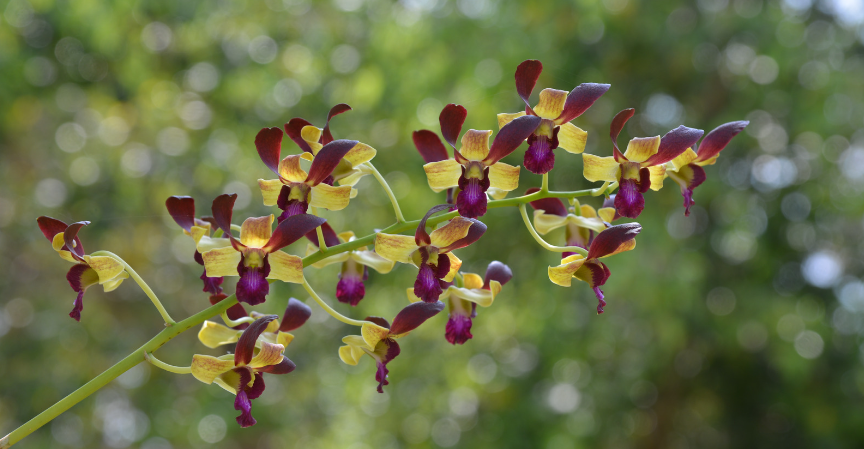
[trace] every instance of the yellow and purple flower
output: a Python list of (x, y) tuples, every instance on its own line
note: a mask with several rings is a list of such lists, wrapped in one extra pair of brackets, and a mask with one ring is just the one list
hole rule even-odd
[(83, 245), (77, 235), (80, 229), (91, 222), (86, 221), (78, 222), (69, 225), (59, 220), (45, 216), (40, 216), (37, 220), (38, 225), (43, 234), (52, 244), (53, 248), (61, 258), (74, 264), (67, 273), (66, 278), (72, 288), (77, 294), (72, 310), (68, 315), (77, 321), (80, 321), (83, 304), (83, 296), (87, 288), (96, 284), (101, 284), (106, 292), (114, 291), (128, 275), (123, 264), (111, 257), (86, 255)]
[(361, 328), (361, 335), (344, 336), (343, 341), (346, 345), (339, 348), (338, 354), (341, 360), (348, 365), (357, 365), (362, 355), (366, 354), (374, 359), (377, 367), (375, 378), (378, 383), (377, 391), (383, 394), (383, 385), (389, 385), (387, 364), (400, 354), (401, 350), (396, 339), (403, 337), (429, 319), (442, 311), (446, 305), (440, 301), (433, 302), (415, 302), (402, 309), (393, 320), (392, 326), (386, 319), (379, 317), (366, 317), (367, 322)]
[(581, 115), (612, 86), (608, 84), (582, 83), (570, 92), (548, 88), (541, 91), (538, 104), (531, 109), (529, 98), (542, 71), (542, 64), (536, 60), (526, 60), (519, 65), (515, 73), (517, 92), (526, 105), (525, 112), (498, 114), (498, 125), (502, 129), (513, 120), (527, 115), (539, 118), (528, 136), (529, 147), (524, 156), (524, 167), (535, 174), (546, 174), (553, 168), (555, 160), (553, 150), (559, 147), (573, 154), (583, 153), (587, 139), (587, 133), (570, 122)]
[[(605, 205), (598, 210), (589, 205), (580, 205), (578, 201), (574, 199), (574, 205), (569, 209), (560, 198), (545, 198), (528, 203), (534, 208), (534, 225), (540, 235), (545, 235), (555, 229), (565, 227), (566, 246), (577, 246), (587, 250), (595, 236), (606, 229), (615, 217), (615, 209)], [(575, 254), (573, 252), (562, 252), (562, 259)], [(526, 195), (540, 190), (537, 188), (531, 188), (526, 191)]]
[[(437, 192), (458, 186), (460, 190), (455, 200), (456, 206), (461, 216), (468, 218), (475, 218), (485, 215), (487, 207), (487, 190), (494, 188), (503, 191), (512, 191), (518, 187), (519, 177), (519, 168), (499, 161), (511, 153), (523, 142), (539, 123), (540, 118), (533, 116), (521, 117), (513, 120), (501, 129), (494, 139), (490, 149), (489, 140), (492, 130), (469, 130), (461, 137), (461, 150), (456, 150), (455, 142), (461, 132), (467, 113), (464, 107), (449, 103), (441, 112), (439, 119), (443, 137), (454, 150), (454, 159), (447, 158), (423, 165), (430, 187)], [(424, 130), (414, 133), (414, 142), (424, 159), (441, 158), (443, 146), (435, 134), (430, 131)]]
[(614, 117), (610, 129), (610, 135), (613, 146), (613, 156), (601, 157), (589, 154), (583, 154), (583, 174), (586, 179), (593, 182), (600, 181), (619, 182), (619, 189), (614, 202), (616, 209), (621, 216), (632, 218), (638, 217), (644, 208), (644, 194), (648, 189), (661, 190), (665, 174), (665, 164), (674, 159), (698, 141), (704, 132), (701, 130), (680, 126), (670, 131), (662, 137), (658, 136), (642, 138), (634, 138), (629, 141), (626, 151), (622, 154), (617, 146), (617, 138), (626, 123), (636, 112), (632, 108), (621, 111)]
[(597, 259), (608, 257), (635, 248), (635, 238), (641, 231), (641, 226), (637, 223), (628, 223), (610, 227), (600, 233), (594, 238), (589, 247), (587, 256), (576, 254), (563, 258), (560, 265), (548, 268), (548, 274), (551, 281), (557, 285), (569, 287), (573, 278), (586, 282), (594, 291), (598, 299), (597, 314), (603, 313), (606, 304), (603, 293), (600, 288), (607, 281), (611, 274), (609, 268)]

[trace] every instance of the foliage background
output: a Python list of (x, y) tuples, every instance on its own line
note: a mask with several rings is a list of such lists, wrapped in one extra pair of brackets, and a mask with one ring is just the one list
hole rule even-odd
[[(490, 0), (170, 1), (8, 0), (0, 4), (0, 243), (5, 262), (0, 277), (0, 436), (8, 432), (90, 379), (157, 332), (161, 323), (145, 297), (131, 281), (107, 296), (96, 288), (89, 290), (81, 324), (66, 317), (74, 296), (63, 276), (69, 265), (57, 258), (34, 224), (37, 215), (94, 222), (81, 233), (88, 250), (107, 249), (124, 256), (151, 284), (176, 318), (206, 307), (188, 239), (179, 233), (162, 205), (169, 194), (194, 195), (202, 214), (218, 193), (239, 192), (240, 215), (265, 215), (254, 180), (269, 175), (251, 145), (256, 131), (300, 115), (321, 126), (330, 105), (346, 101), (356, 110), (333, 120), (334, 134), (370, 143), (379, 150), (375, 162), (399, 195), (407, 216), (415, 218), (442, 199), (429, 191), (409, 132), (436, 126), (437, 112), (450, 101), (469, 109), (468, 128), (495, 128), (495, 113), (520, 110), (511, 75), (522, 59), (540, 59), (546, 68), (537, 87), (571, 88), (581, 82), (610, 82), (613, 88), (575, 123), (589, 131), (588, 152), (608, 156), (607, 124), (617, 110), (636, 106), (638, 114), (625, 131), (627, 137), (660, 134), (680, 124), (709, 130), (728, 121), (748, 118), (752, 123), (723, 153), (696, 194), (698, 204), (689, 220), (684, 218), (676, 185), (648, 195), (637, 250), (611, 259), (607, 314), (595, 316), (593, 294), (583, 284), (565, 290), (547, 281), (544, 268), (558, 260), (532, 242), (515, 210), (493, 210), (483, 219), (491, 228), (479, 244), (460, 252), (467, 270), (481, 273), (490, 259), (504, 260), (517, 274), (493, 307), (480, 311), (470, 343), (454, 348), (443, 340), (444, 314), (405, 339), (384, 395), (376, 394), (371, 362), (347, 368), (335, 356), (342, 336), (354, 331), (317, 310), (286, 352), (300, 367), (294, 374), (269, 379), (267, 393), (252, 406), (259, 425), (245, 430), (235, 425), (232, 397), (220, 389), (141, 365), (28, 438), (21, 447), (261, 448), (590, 447), (860, 447), (864, 442), (862, 223), (864, 179), (864, 9), (854, 0), (545, 1), (513, 2)], [(335, 228), (365, 234), (391, 223), (389, 203), (369, 176), (346, 211), (326, 214)], [(395, 315), (415, 272), (403, 265), (387, 276), (371, 274), (367, 297), (350, 316)], [(579, 158), (560, 152), (551, 180), (553, 189), (586, 188)], [(204, 349), (191, 331), (159, 351), (163, 360), (180, 365)], [(306, 300), (301, 288), (279, 284), (260, 310), (278, 314), (291, 294)], [(314, 286), (332, 301), (338, 267), (308, 274)], [(540, 180), (523, 170), (522, 191)], [(506, 161), (521, 164), (520, 151)]]

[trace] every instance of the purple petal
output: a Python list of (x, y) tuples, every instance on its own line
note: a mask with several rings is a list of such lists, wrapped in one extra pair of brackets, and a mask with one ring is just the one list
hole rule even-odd
[(254, 381), (252, 387), (246, 387), (247, 396), (249, 400), (253, 400), (258, 398), (265, 391), (266, 386), (263, 380), (263, 374), (259, 372), (256, 372)]
[[(226, 312), (227, 315), (230, 319), (235, 320), (249, 316), (243, 305), (238, 303), (228, 308)], [(209, 298), (211, 305), (215, 305), (228, 297), (229, 296), (223, 293), (212, 295)], [(236, 326), (232, 326), (232, 329), (243, 330), (249, 327), (249, 323), (242, 323)]]
[[(321, 226), (322, 231), (324, 238), (325, 243), (328, 248), (335, 246), (341, 243), (338, 236), (329, 224), (325, 222)], [(315, 246), (319, 246), (319, 243), (317, 235), (317, 231), (314, 229), (305, 235)]]
[(523, 162), (526, 169), (536, 174), (544, 174), (549, 172), (554, 167), (555, 157), (551, 143), (546, 136), (537, 136), (532, 134), (528, 139), (529, 143), (529, 147), (524, 156)]
[(436, 162), (445, 160), (449, 158), (446, 148), (436, 134), (428, 130), (413, 131), (412, 137), (413, 142), (419, 153), (426, 163)]
[[(469, 229), (467, 236), (455, 242), (449, 246), (443, 248), (439, 248), (439, 253), (444, 253), (468, 246), (480, 239), (487, 229), (486, 225), (478, 220), (474, 219), (471, 219), (473, 223)], [(439, 264), (441, 263), (439, 257)]]
[(262, 249), (268, 253), (276, 251), (295, 242), (319, 226), (321, 226), (326, 220), (320, 217), (308, 214), (301, 214), (288, 217), (279, 223), (268, 242)]
[(203, 282), (203, 287), (202, 291), (208, 293), (212, 295), (217, 295), (223, 292), (221, 285), (223, 282), (223, 277), (208, 277), (205, 269), (200, 278)]
[(613, 145), (613, 154), (616, 161), (626, 160), (620, 151), (617, 143), (617, 139), (624, 126), (629, 119), (632, 118), (635, 113), (635, 109), (629, 108), (621, 111), (614, 117), (610, 127), (610, 135)]
[(440, 301), (434, 302), (416, 302), (408, 305), (399, 312), (394, 319), (389, 332), (393, 335), (399, 335), (414, 330), (430, 318), (441, 312), (446, 305)]
[(433, 303), (438, 302), (438, 299), (443, 291), (439, 283), (439, 279), (436, 273), (428, 263), (422, 263), (420, 266), (417, 277), (414, 284), (414, 294), (423, 301), (429, 303)]
[(252, 323), (241, 335), (236, 344), (234, 357), (236, 366), (243, 366), (249, 363), (252, 359), (254, 355), (255, 344), (258, 338), (266, 329), (270, 322), (271, 322), (279, 317), (275, 315), (265, 315)]
[(394, 340), (388, 339), (378, 344), (387, 344), (387, 351), (383, 360), (377, 362), (376, 379), (379, 383), (377, 390), (379, 393), (383, 393), (383, 385), (389, 385), (387, 378), (389, 371), (386, 367), (387, 364), (400, 354), (401, 351), (399, 346)]
[(226, 236), (231, 236), (230, 224), (231, 225), (234, 204), (237, 198), (237, 193), (233, 194), (223, 194), (216, 197), (213, 202), (211, 209), (214, 221), (219, 229), (222, 229)]
[(355, 306), (365, 297), (365, 286), (362, 277), (354, 273), (342, 273), (336, 287), (336, 296), (339, 302), (350, 304), (351, 306)]
[(596, 259), (612, 253), (619, 248), (622, 244), (634, 239), (640, 233), (642, 228), (639, 223), (628, 223), (610, 227), (598, 234), (596, 238), (593, 240), (586, 258), (589, 260)]
[(342, 103), (343, 104), (338, 104), (332, 107), (328, 114), (327, 120), (323, 129), (321, 140), (320, 144), (326, 145), (334, 140), (329, 127), (330, 120), (334, 117), (348, 111), (353, 110), (349, 105)]
[(287, 306), (281, 322), (279, 330), (283, 332), (289, 332), (302, 326), (309, 318), (312, 312), (310, 307), (306, 304), (295, 298), (289, 298)]
[(241, 411), (241, 415), (236, 417), (236, 421), (244, 428), (249, 427), (256, 424), (258, 422), (251, 416), (251, 401), (247, 394), (247, 385), (251, 380), (251, 375), (248, 369), (235, 369), (240, 375), (240, 380), (237, 389), (237, 394), (234, 403), (235, 410)]
[[(542, 199), (536, 200), (529, 203), (533, 209), (543, 211), (547, 214), (565, 217), (569, 214), (569, 212), (566, 206), (560, 198), (544, 198)], [(533, 187), (526, 190), (525, 195), (529, 195), (536, 192), (540, 191), (540, 188)]]
[(664, 164), (674, 159), (689, 148), (693, 147), (704, 134), (703, 130), (691, 128), (682, 125), (670, 131), (662, 137), (659, 145), (658, 152), (642, 164), (644, 167)]
[(235, 291), (238, 301), (246, 303), (252, 306), (262, 303), (266, 300), (266, 296), (269, 292), (269, 284), (266, 279), (270, 272), (270, 267), (267, 255), (263, 259), (263, 266), (257, 267), (245, 267), (245, 257), (241, 256), (241, 261), (238, 265), (238, 271), (240, 278), (237, 283)]
[(280, 162), (281, 150), (281, 144), (283, 136), (282, 130), (276, 126), (269, 128), (264, 128), (260, 130), (255, 139), (255, 145), (259, 156), (266, 166), (278, 175), (279, 173), (278, 167)]
[(489, 154), (483, 161), (485, 165), (490, 166), (497, 162), (511, 153), (523, 143), (538, 127), (542, 120), (540, 117), (532, 115), (525, 115), (517, 118), (506, 124), (498, 133), (495, 137), (491, 146)]
[(37, 218), (37, 223), (44, 236), (50, 241), (53, 242), (53, 240), (56, 235), (64, 232), (68, 226), (65, 222), (46, 216), (41, 216)]
[(445, 328), (445, 339), (452, 344), (463, 344), (474, 336), (470, 332), (472, 325), (472, 320), (470, 317), (457, 313), (451, 313)]
[(736, 135), (740, 133), (749, 123), (749, 121), (738, 121), (731, 122), (721, 125), (713, 130), (707, 135), (698, 148), (696, 161), (707, 161), (720, 153)]
[(71, 253), (75, 259), (82, 261), (85, 254), (83, 246), (77, 236), (78, 232), (82, 227), (90, 224), (89, 220), (88, 221), (77, 222), (72, 224), (67, 227), (63, 234), (64, 238), (65, 246)]
[(305, 126), (311, 126), (311, 123), (301, 118), (292, 118), (284, 127), (286, 134), (300, 147), (302, 151), (312, 154), (313, 152), (308, 143), (302, 139), (301, 132)]
[(462, 127), (467, 116), (467, 111), (463, 106), (454, 104), (448, 104), (443, 109), (439, 116), (439, 123), (445, 140), (455, 149), (455, 143), (461, 132)]
[(684, 198), (685, 216), (690, 216), (690, 208), (695, 202), (692, 198), (693, 190), (704, 182), (706, 178), (706, 174), (703, 167), (693, 164), (689, 164), (678, 171), (690, 171), (688, 184), (680, 184), (682, 195)]
[(349, 140), (340, 139), (331, 142), (327, 144), (315, 155), (307, 176), (305, 183), (311, 186), (317, 185), (329, 177), (342, 159), (359, 141), (353, 140)]
[(447, 283), (443, 280), (449, 272), (451, 267), (451, 262), (449, 256), (443, 255), (439, 253), (437, 265), (433, 265), (433, 271), (436, 277), (440, 280), (439, 285), (445, 288)]
[(69, 315), (72, 318), (79, 322), (81, 317), (81, 313), (83, 310), (83, 300), (84, 290), (77, 292), (77, 296), (73, 303), (73, 308)]
[(283, 355), (282, 361), (275, 365), (266, 366), (261, 368), (256, 369), (259, 371), (272, 374), (286, 374), (291, 372), (296, 369), (296, 365), (289, 359)]
[(568, 95), (564, 105), (563, 111), (555, 121), (558, 124), (569, 122), (582, 114), (593, 105), (595, 101), (608, 91), (611, 86), (610, 84), (586, 83), (582, 83), (571, 91)]
[(450, 208), (449, 204), (439, 205), (431, 207), (421, 220), (415, 232), (415, 243), (419, 246), (425, 246), (430, 244), (431, 240), (429, 235), (426, 231), (426, 222), (433, 214), (444, 211), (448, 211)]
[(521, 99), (525, 102), (527, 109), (530, 109), (529, 99), (532, 93), (538, 79), (542, 71), (542, 63), (538, 60), (527, 60), (520, 63), (517, 67), (515, 74), (515, 79), (517, 92)]
[(175, 222), (182, 228), (187, 231), (191, 231), (191, 227), (195, 224), (195, 204), (193, 198), (188, 196), (171, 196), (166, 201), (166, 207)]
[(633, 218), (637, 218), (644, 208), (644, 199), (636, 180), (624, 178), (619, 181), (619, 190), (615, 197), (614, 204), (617, 211), (624, 217)]
[(513, 276), (512, 270), (504, 263), (497, 261), (493, 261), (488, 266), (484, 278), (484, 287), (482, 288), (488, 289), (491, 281), (498, 281), (503, 287)]
[(473, 178), (465, 179), (464, 174), (464, 167), (463, 169), (463, 175), (459, 180), (459, 187), (461, 190), (456, 198), (456, 206), (461, 216), (468, 218), (476, 218), (485, 215), (487, 208), (487, 197), (485, 192), (489, 188), (490, 182), (488, 176), (488, 169), (487, 167), (483, 179)]

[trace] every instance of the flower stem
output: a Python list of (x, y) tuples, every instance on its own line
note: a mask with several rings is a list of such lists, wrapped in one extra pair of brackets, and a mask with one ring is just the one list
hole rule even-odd
[(371, 171), (374, 176), (382, 186), (385, 190), (390, 200), (396, 216), (397, 223), (402, 223), (406, 221), (402, 214), (401, 209), (395, 196), (392, 190), (387, 182), (383, 177), (372, 164), (370, 161), (365, 163)]
[(191, 374), (191, 366), (184, 367), (180, 367), (168, 364), (158, 359), (151, 353), (145, 351), (144, 356), (145, 360), (151, 364), (166, 371), (178, 374)]
[(542, 175), (542, 181), (541, 188), (540, 192), (545, 193), (549, 191), (549, 179), (548, 172)]
[(110, 257), (121, 263), (125, 267), (125, 271), (130, 275), (150, 299), (162, 317), (165, 323), (165, 325), (170, 327), (176, 323), (168, 313), (158, 298), (149, 286), (128, 263), (118, 256), (108, 251), (98, 251), (92, 254), (93, 256), (97, 256), (101, 255)]
[(220, 316), (223, 321), (227, 326), (231, 327), (235, 327), (245, 323), (251, 324), (256, 320), (251, 317), (242, 317), (236, 320), (230, 319), (227, 314), (227, 310), (221, 313)]
[[(318, 240), (319, 246), (319, 250), (323, 253), (327, 251), (327, 246), (324, 237), (323, 232), (323, 228), (324, 227), (320, 226), (316, 228), (316, 233)], [(313, 215), (317, 215), (317, 208), (311, 207), (311, 211)]]
[(524, 203), (519, 205), (519, 209), (525, 225), (529, 232), (538, 244), (545, 249), (554, 252), (575, 252), (587, 257), (588, 252), (583, 248), (576, 246), (559, 247), (550, 244), (540, 237), (534, 228), (528, 216), (525, 204)]
[(361, 326), (368, 321), (356, 320), (348, 318), (340, 314), (330, 306), (313, 290), (308, 281), (304, 279), (303, 286), (309, 294), (325, 311), (338, 320), (349, 325)]

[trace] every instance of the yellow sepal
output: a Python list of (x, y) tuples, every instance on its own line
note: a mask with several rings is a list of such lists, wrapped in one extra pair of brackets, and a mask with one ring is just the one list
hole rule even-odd
[(558, 135), (559, 147), (573, 154), (582, 154), (585, 148), (587, 140), (587, 132), (569, 122), (560, 125)]
[(288, 254), (282, 251), (276, 251), (268, 254), (268, 259), (271, 270), (267, 278), (270, 279), (277, 279), (282, 281), (291, 283), (302, 284), (304, 280), (302, 259), (300, 257)]
[(430, 187), (433, 191), (438, 192), (449, 188), (458, 186), (458, 181), (462, 172), (462, 167), (459, 163), (452, 159), (428, 163), (423, 166)]
[(520, 168), (519, 166), (512, 166), (502, 162), (498, 162), (489, 167), (489, 175), (490, 187), (502, 190), (503, 191), (510, 191), (518, 189)]
[(221, 324), (210, 321), (205, 321), (201, 329), (198, 334), (198, 338), (201, 343), (210, 348), (216, 348), (223, 345), (232, 344), (237, 342), (242, 331), (235, 330)]
[(220, 375), (235, 368), (234, 360), (234, 356), (230, 354), (219, 358), (205, 355), (195, 354), (191, 366), (191, 374), (200, 381), (206, 384), (211, 384)]
[(202, 256), (207, 274), (210, 277), (239, 276), (237, 268), (241, 260), (241, 254), (232, 247), (230, 247), (219, 248), (204, 252), (202, 252)]
[(391, 261), (409, 264), (414, 264), (411, 255), (418, 249), (413, 236), (395, 235), (390, 234), (378, 233), (375, 239), (375, 252), (380, 256)]
[(347, 185), (337, 186), (332, 186), (322, 183), (312, 188), (310, 202), (310, 206), (324, 208), (330, 210), (341, 210), (348, 206), (352, 187)]
[(500, 129), (507, 124), (519, 117), (526, 115), (524, 111), (523, 112), (513, 113), (501, 113), (497, 114), (497, 120), (499, 128)]
[(277, 203), (279, 195), (284, 184), (280, 179), (270, 180), (258, 179), (258, 184), (263, 197), (263, 204), (266, 206), (275, 206)]
[(583, 175), (587, 180), (592, 182), (605, 181), (613, 182), (618, 180), (620, 169), (620, 164), (615, 161), (614, 157), (601, 157), (590, 154), (583, 153)]
[(379, 341), (388, 337), (389, 333), (389, 329), (383, 327), (371, 322), (365, 322), (361, 327), (361, 334), (364, 341), (368, 347), (373, 348), (376, 346)]

